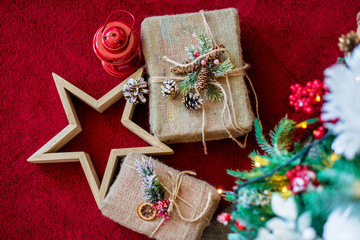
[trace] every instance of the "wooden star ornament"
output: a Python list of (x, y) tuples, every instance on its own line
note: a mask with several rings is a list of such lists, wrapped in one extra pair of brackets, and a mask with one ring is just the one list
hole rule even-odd
[(108, 92), (104, 96), (97, 100), (59, 76), (54, 73), (52, 74), (63, 106), (69, 123), (66, 127), (43, 146), (28, 159), (29, 162), (36, 163), (51, 163), (74, 162), (80, 162), (98, 207), (105, 197), (112, 181), (119, 158), (125, 156), (131, 152), (135, 152), (143, 154), (156, 155), (169, 155), (174, 153), (173, 150), (150, 134), (131, 120), (133, 116), (136, 105), (126, 102), (121, 121), (124, 126), (151, 145), (147, 147), (124, 148), (114, 149), (111, 150), (103, 178), (101, 184), (89, 154), (82, 152), (56, 152), (82, 131), (80, 123), (71, 99), (70, 93), (78, 98), (100, 113), (104, 111), (116, 102), (123, 97), (123, 85), (131, 78), (137, 79), (143, 76), (143, 68), (139, 68), (135, 73)]

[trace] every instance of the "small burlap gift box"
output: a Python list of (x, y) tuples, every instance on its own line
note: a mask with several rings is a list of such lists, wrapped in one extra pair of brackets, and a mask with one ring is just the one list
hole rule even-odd
[[(176, 177), (182, 174), (182, 180), (178, 182), (179, 190), (178, 195), (174, 197), (173, 209), (170, 213), (170, 219), (162, 226), (160, 217), (152, 221), (146, 221), (141, 219), (137, 214), (137, 208), (139, 204), (145, 201), (141, 178), (139, 176), (135, 166), (137, 160), (141, 161), (143, 157), (148, 160), (148, 157), (140, 154), (130, 153), (123, 161), (119, 174), (110, 189), (100, 208), (104, 215), (124, 226), (138, 232), (157, 239), (179, 240), (183, 239), (185, 240), (200, 239), (204, 229), (209, 223), (216, 209), (221, 198), (216, 189), (207, 183), (185, 174), (154, 160), (156, 174), (164, 186), (168, 189), (173, 189), (175, 183), (171, 180), (170, 176)], [(165, 197), (171, 199), (169, 192), (166, 191)]]
[[(202, 141), (202, 126), (204, 122), (204, 140), (212, 140), (228, 138), (229, 134), (225, 127), (236, 137), (244, 135), (251, 130), (254, 117), (250, 104), (247, 89), (244, 80), (244, 71), (236, 76), (229, 76), (228, 83), (224, 77), (216, 80), (223, 86), (228, 97), (229, 109), (230, 113), (225, 113), (224, 128), (222, 117), (225, 99), (219, 102), (205, 101), (203, 105), (204, 110), (190, 111), (183, 106), (181, 93), (174, 99), (167, 99), (162, 96), (161, 89), (162, 82), (154, 80), (163, 77), (174, 77), (169, 70), (173, 65), (162, 58), (166, 56), (178, 62), (189, 59), (184, 47), (197, 43), (193, 35), (196, 32), (201, 31), (205, 32), (207, 24), (211, 31), (213, 39), (218, 43), (222, 43), (231, 54), (231, 61), (235, 68), (241, 68), (245, 65), (242, 58), (240, 39), (240, 31), (238, 13), (236, 9), (231, 8), (221, 10), (166, 16), (151, 17), (144, 20), (141, 29), (144, 56), (146, 61), (149, 77), (150, 97), (149, 95), (150, 126), (151, 132), (160, 140), (167, 143)], [(204, 120), (202, 114), (205, 114)]]

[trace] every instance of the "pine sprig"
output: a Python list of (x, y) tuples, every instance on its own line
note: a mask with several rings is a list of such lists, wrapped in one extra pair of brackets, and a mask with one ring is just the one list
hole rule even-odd
[(257, 169), (253, 169), (253, 170), (249, 172), (249, 171), (230, 170), (227, 170), (227, 173), (232, 176), (236, 178), (238, 178), (242, 180), (246, 180), (251, 179), (260, 176), (264, 175), (263, 174), (263, 172), (261, 170)]
[(288, 150), (293, 141), (292, 133), (296, 124), (294, 121), (289, 119), (285, 116), (274, 129), (274, 131), (270, 131), (270, 138), (271, 144), (267, 141), (261, 129), (260, 123), (256, 118), (254, 122), (256, 139), (260, 148), (264, 151), (269, 155), (279, 158), (280, 157), (286, 157), (288, 153), (287, 149)]
[(281, 152), (283, 151), (287, 151), (292, 143), (293, 143), (293, 139), (292, 135), (294, 128), (296, 124), (293, 120), (288, 119), (286, 114), (286, 116), (282, 119), (281, 119), (279, 123), (274, 129), (274, 131), (270, 131), (270, 136), (272, 145), (273, 145), (276, 150)]
[(208, 52), (213, 46), (212, 41), (206, 36), (205, 32), (201, 31), (199, 31), (195, 33), (195, 37), (196, 37), (201, 48), (200, 53), (200, 54), (204, 54)]
[(185, 96), (187, 94), (196, 88), (196, 84), (198, 76), (198, 74), (197, 72), (193, 72), (188, 74), (188, 78), (180, 83), (179, 86), (180, 93)]
[(221, 101), (223, 98), (223, 93), (221, 89), (217, 86), (212, 84), (207, 84), (205, 91), (205, 99), (210, 99), (212, 101)]
[(229, 59), (226, 60), (220, 64), (219, 65), (215, 65), (211, 66), (210, 71), (211, 69), (212, 74), (217, 77), (221, 77), (225, 76), (225, 74), (229, 72), (233, 69), (233, 65)]
[(194, 54), (194, 53), (196, 50), (196, 49), (193, 45), (190, 45), (184, 49), (187, 51), (187, 52), (189, 56), (190, 61), (191, 60), (194, 60), (195, 59)]
[(150, 157), (147, 161), (145, 158), (142, 158), (142, 162), (138, 161), (135, 162), (135, 166), (142, 181), (142, 187), (144, 192), (144, 196), (148, 202), (153, 203), (160, 201), (164, 198), (164, 189), (159, 179), (156, 175), (154, 168), (154, 164), (151, 158)]
[(260, 148), (268, 154), (270, 155), (274, 154), (274, 149), (268, 142), (265, 137), (263, 133), (259, 122), (258, 119), (255, 119), (254, 122), (255, 134), (256, 140)]

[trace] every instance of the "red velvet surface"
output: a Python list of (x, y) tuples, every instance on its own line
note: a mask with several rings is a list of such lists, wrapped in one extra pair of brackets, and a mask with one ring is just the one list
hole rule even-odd
[[(260, 1), (253, 0), (231, 1), (172, 1), (168, 4), (164, 1), (68, 1), (53, 0), (9, 1), (3, 0), (0, 5), (1, 13), (1, 62), (0, 66), (1, 82), (1, 99), (0, 112), (1, 134), (0, 138), (1, 150), (1, 218), (1, 238), (8, 239), (148, 239), (103, 217), (96, 205), (82, 169), (79, 163), (37, 165), (26, 162), (27, 158), (66, 126), (67, 122), (51, 73), (56, 73), (96, 98), (100, 97), (118, 84), (122, 80), (106, 74), (92, 49), (92, 36), (114, 9), (127, 9), (135, 15), (137, 21), (135, 30), (139, 33), (141, 20), (150, 16), (209, 10), (231, 7), (238, 8), (241, 24), (241, 36), (244, 58), (251, 66), (249, 73), (258, 95), (262, 120), (267, 133), (287, 112), (291, 117), (299, 118), (288, 105), (289, 86), (296, 82), (303, 82), (317, 78), (322, 79), (324, 68), (335, 62), (340, 53), (337, 46), (337, 39), (340, 34), (356, 28), (355, 14), (360, 10), (360, 2), (356, 0), (314, 0), (282, 1), (278, 0)], [(74, 103), (84, 130), (61, 151), (85, 151), (91, 155), (99, 176), (103, 175), (110, 149), (123, 147), (142, 146), (148, 145), (121, 125), (120, 120), (125, 100), (120, 101), (101, 115), (75, 98)], [(226, 169), (247, 169), (251, 167), (247, 156), (256, 146), (253, 132), (249, 138), (248, 147), (244, 150), (229, 140), (208, 142), (209, 156), (204, 156), (201, 143), (171, 145), (176, 155), (160, 157), (161, 161), (180, 170), (195, 170), (199, 178), (224, 189), (231, 189), (235, 179), (226, 175)], [(135, 121), (148, 130), (148, 110), (146, 106), (136, 108)], [(219, 212), (227, 204), (222, 201)], [(251, 93), (253, 106), (254, 99)]]

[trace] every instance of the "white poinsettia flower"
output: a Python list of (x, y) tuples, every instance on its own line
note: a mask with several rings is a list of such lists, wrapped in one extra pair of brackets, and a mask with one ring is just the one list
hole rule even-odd
[(325, 82), (330, 91), (331, 92), (324, 96), (325, 102), (322, 109), (323, 113), (321, 115), (323, 120), (328, 121), (338, 119), (336, 123), (327, 122), (324, 126), (337, 136), (332, 144), (332, 148), (336, 154), (343, 155), (348, 159), (353, 159), (355, 155), (360, 153), (360, 45), (353, 50), (353, 54), (345, 58), (347, 66), (343, 64), (336, 64), (326, 69), (324, 73), (325, 75)]
[(285, 199), (278, 194), (273, 194), (271, 201), (271, 206), (273, 211), (276, 215), (285, 219), (295, 220), (296, 219), (298, 215), (298, 211), (296, 203), (293, 197), (289, 197), (288, 199)]
[(323, 237), (324, 240), (339, 240), (337, 239), (346, 240), (350, 240), (359, 239), (360, 235), (360, 219), (354, 216), (351, 216), (352, 208), (348, 208), (344, 211), (338, 209), (332, 212), (328, 218), (324, 226), (324, 230)]
[(298, 211), (296, 203), (293, 197), (290, 197), (286, 200), (282, 198), (279, 194), (273, 194), (271, 201), (272, 210), (278, 216), (269, 220), (266, 224), (266, 228), (260, 228), (257, 236), (256, 240), (317, 240), (318, 238), (315, 230), (311, 226), (311, 217), (310, 213), (306, 212), (299, 217), (298, 216)]

